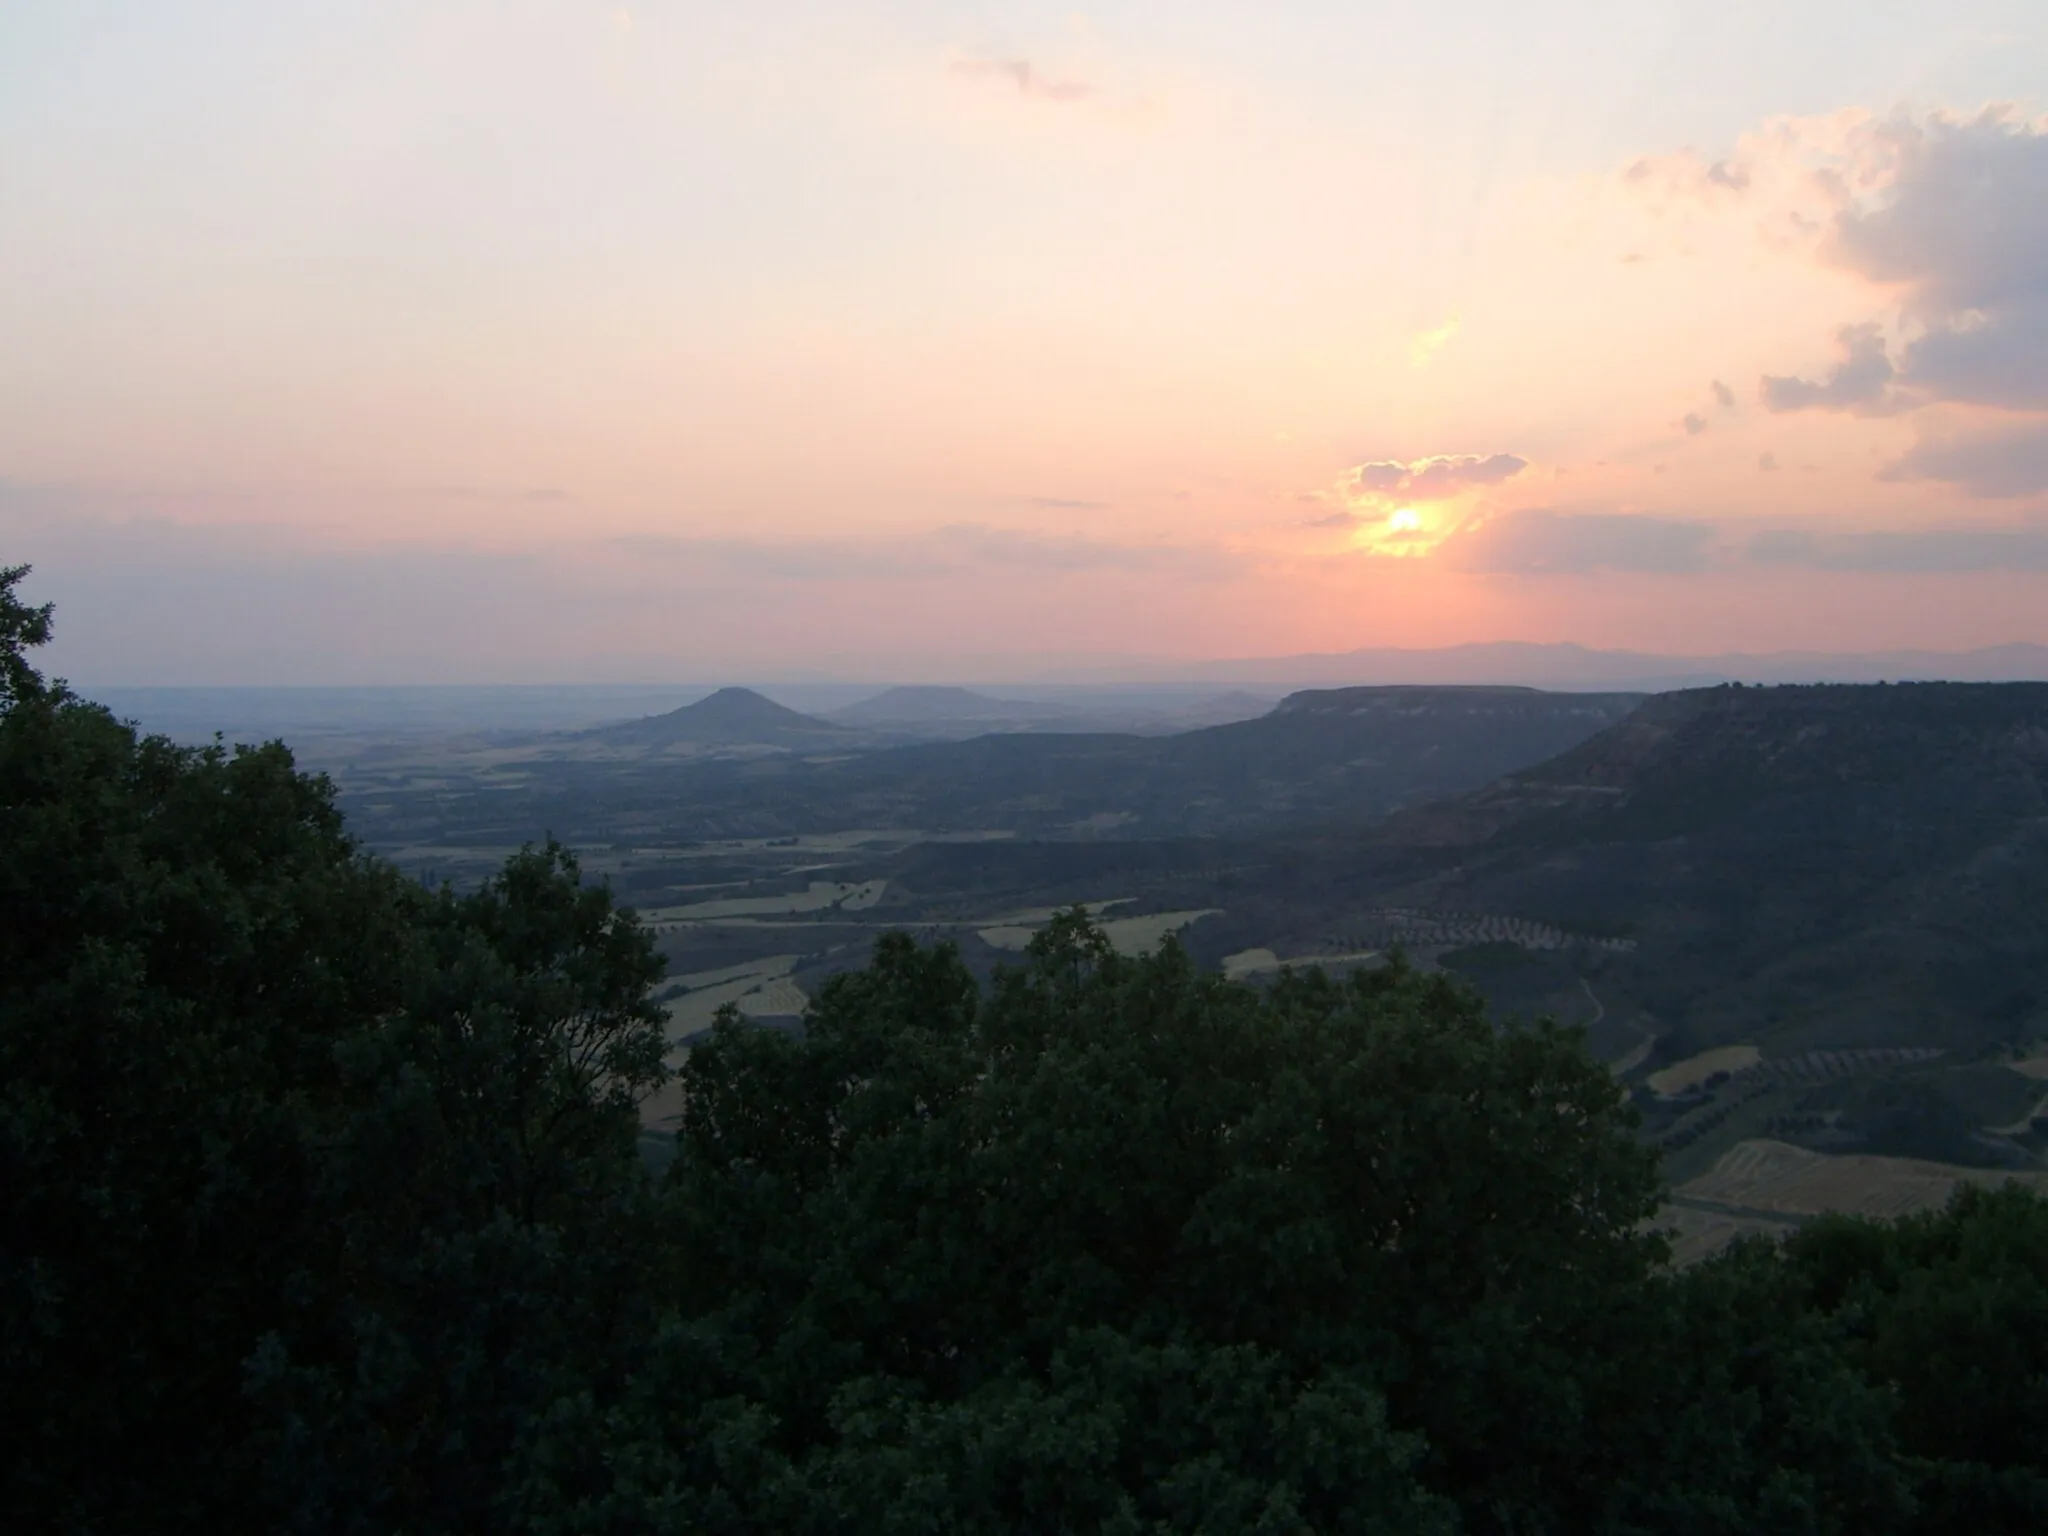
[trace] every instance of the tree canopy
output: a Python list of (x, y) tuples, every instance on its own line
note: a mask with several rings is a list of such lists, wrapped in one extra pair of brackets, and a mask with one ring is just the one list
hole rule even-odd
[(1078, 911), (1061, 916), (987, 986), (948, 948), (885, 935), (866, 966), (827, 983), (795, 1035), (725, 1018), (687, 1057), (674, 1161), (657, 1177), (639, 1156), (639, 1102), (667, 1077), (653, 937), (553, 843), (526, 849), (473, 891), (422, 888), (351, 840), (325, 780), (298, 771), (284, 746), (185, 748), (138, 732), (33, 670), (50, 614), (17, 601), (14, 567), (0, 577), (0, 1219), (0, 1503), (20, 1528), (57, 1531), (552, 1532), (1810, 1532), (2039, 1530), (2048, 1509), (2048, 1205), (2016, 1189), (1965, 1195), (1943, 1213), (1890, 1224), (1833, 1219), (1675, 1273), (1654, 1224), (1662, 1178), (1621, 1091), (1572, 1029), (1498, 1025), (1459, 983), (1397, 962), (1337, 981), (1311, 970), (1256, 988), (1200, 972), (1176, 946), (1127, 959)]
[(642, 1290), (627, 1274), (643, 1220), (635, 1100), (664, 1076), (659, 1012), (646, 999), (661, 967), (647, 934), (555, 846), (523, 852), (477, 892), (427, 891), (360, 851), (344, 831), (327, 782), (297, 772), (284, 747), (189, 749), (137, 732), (32, 674), (24, 653), (49, 633), (45, 617), (0, 613), (0, 674), (10, 679), (0, 741), (0, 1410), (9, 1426), (0, 1501), (25, 1528), (135, 1531), (300, 1523), (309, 1529), (481, 1528), (522, 1427), (550, 1400), (589, 1380)]
[(15, 589), (31, 568), (24, 566), (0, 567), (0, 711), (10, 710), (18, 700), (33, 697), (43, 689), (43, 682), (28, 659), (26, 652), (48, 642), (51, 636), (52, 604), (30, 607), (17, 598)]

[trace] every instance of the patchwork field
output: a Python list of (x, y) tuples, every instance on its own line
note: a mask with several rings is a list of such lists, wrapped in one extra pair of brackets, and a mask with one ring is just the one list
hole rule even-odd
[(1100, 919), (1103, 914), (1116, 907), (1130, 904), (1134, 898), (1121, 897), (1070, 902), (1060, 906), (1046, 906), (1008, 913), (985, 920), (983, 931), (1007, 931), (1017, 927), (1034, 932), (1050, 923), (1058, 913), (1080, 907), (1092, 917)]
[(801, 1014), (809, 999), (790, 977), (800, 957), (791, 953), (677, 977), (675, 982), (688, 990), (666, 1003), (672, 1039), (680, 1040), (710, 1027), (718, 1010), (731, 1003), (750, 1018)]
[(727, 898), (654, 909), (641, 914), (649, 926), (658, 934), (677, 924), (716, 922), (724, 920), (816, 914), (830, 910), (857, 912), (873, 908), (881, 899), (888, 883), (885, 879), (857, 883), (812, 881), (803, 892), (772, 896)]

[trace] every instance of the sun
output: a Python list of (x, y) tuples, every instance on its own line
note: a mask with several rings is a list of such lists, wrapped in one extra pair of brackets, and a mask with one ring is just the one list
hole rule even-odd
[(1426, 556), (1441, 542), (1447, 530), (1443, 513), (1438, 508), (1427, 505), (1388, 505), (1383, 503), (1360, 506), (1353, 512), (1351, 543), (1354, 548), (1379, 556), (1404, 559)]

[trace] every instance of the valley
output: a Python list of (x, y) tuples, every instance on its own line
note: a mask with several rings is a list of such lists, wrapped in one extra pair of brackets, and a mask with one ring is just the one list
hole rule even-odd
[[(360, 835), (418, 877), (470, 882), (523, 842), (555, 835), (644, 916), (670, 964), (667, 1006), (678, 1054), (728, 1004), (759, 1025), (794, 1029), (816, 990), (893, 929), (952, 944), (981, 976), (1012, 960), (1057, 909), (1085, 904), (1119, 950), (1146, 951), (1171, 933), (1198, 963), (1256, 985), (1290, 965), (1342, 970), (1406, 959), (1469, 980), (1501, 1015), (1575, 1023), (1626, 1085), (1669, 1170), (1682, 1254), (1810, 1214), (1819, 1190), (1840, 1209), (1935, 1199), (1957, 1180), (2048, 1171), (2036, 1043), (2048, 1031), (2048, 687), (1925, 685), (1701, 689), (1653, 696), (1544, 694), (1529, 689), (1369, 688), (1298, 692), (1261, 717), (1172, 734), (1002, 733), (903, 744), (865, 734), (858, 706), (817, 724), (739, 689), (624, 725), (494, 745), (465, 740), (329, 765)], [(1746, 1159), (1816, 1159), (1793, 1195), (1765, 1195), (1729, 1171)], [(878, 711), (984, 706), (914, 693)]]

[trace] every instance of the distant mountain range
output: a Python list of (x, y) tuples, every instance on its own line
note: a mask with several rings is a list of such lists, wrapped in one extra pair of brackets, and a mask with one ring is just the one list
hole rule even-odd
[(888, 689), (874, 696), (830, 712), (832, 718), (843, 724), (864, 727), (1053, 720), (1069, 719), (1084, 712), (1073, 707), (1030, 700), (1001, 699), (955, 686), (902, 686)]
[(1430, 649), (1377, 648), (1338, 653), (1209, 661), (1134, 669), (1132, 673), (1157, 682), (1191, 680), (1237, 685), (1512, 684), (1550, 689), (1616, 689), (1651, 692), (1731, 682), (2048, 681), (2048, 646), (2021, 643), (1957, 652), (1902, 650), (1847, 653), (1813, 652), (1737, 653), (1691, 656), (1593, 649), (1577, 645), (1503, 642)]
[[(560, 794), (566, 809), (543, 817), (565, 832), (586, 817), (689, 837), (748, 837), (855, 828), (1130, 838), (1263, 830), (1315, 821), (1358, 822), (1424, 799), (1469, 790), (1567, 749), (1628, 714), (1639, 695), (1551, 693), (1515, 688), (1371, 688), (1303, 692), (1260, 717), (1168, 735), (1062, 731), (986, 734), (891, 747), (847, 726), (814, 720), (736, 688), (675, 711), (565, 739), (562, 753), (522, 760), (527, 795)], [(628, 761), (582, 755), (583, 744), (639, 750)], [(918, 693), (915, 701), (957, 708), (959, 698)]]
[[(764, 683), (751, 692), (808, 715), (819, 732), (835, 724), (894, 740), (957, 739), (982, 732), (1101, 731), (1164, 733), (1255, 717), (1282, 695), (1305, 688), (1344, 686), (1519, 686), (1568, 691), (1658, 692), (1727, 682), (2048, 681), (2048, 645), (2014, 644), (1967, 651), (1795, 652), (1686, 656), (1588, 648), (1571, 644), (1496, 643), (1429, 649), (1378, 648), (1339, 653), (1165, 663), (1140, 660), (1052, 669), (1035, 684), (888, 687), (842, 682)], [(232, 740), (288, 739), (301, 749), (318, 749), (323, 738), (349, 741), (591, 729), (608, 721), (624, 725), (621, 742), (660, 735), (639, 712), (712, 691), (700, 684), (299, 687), (89, 687), (87, 693), (150, 730), (201, 743), (222, 730)], [(722, 743), (729, 733), (711, 718), (676, 723), (670, 745), (689, 741), (696, 732)], [(769, 734), (794, 745), (799, 729), (786, 719)]]
[(956, 686), (903, 686), (828, 712), (828, 718), (847, 726), (904, 738), (959, 739), (990, 733), (1075, 732), (1165, 734), (1255, 718), (1269, 712), (1278, 700), (1240, 690), (1184, 698), (1163, 691), (1137, 701), (1108, 691), (1104, 697), (1052, 700), (995, 696)]

